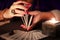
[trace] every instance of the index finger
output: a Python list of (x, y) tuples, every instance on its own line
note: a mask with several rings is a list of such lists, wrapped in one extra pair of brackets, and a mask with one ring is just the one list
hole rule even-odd
[(30, 4), (30, 3), (23, 1), (18, 1), (13, 3), (14, 4), (20, 4), (21, 3), (26, 4)]

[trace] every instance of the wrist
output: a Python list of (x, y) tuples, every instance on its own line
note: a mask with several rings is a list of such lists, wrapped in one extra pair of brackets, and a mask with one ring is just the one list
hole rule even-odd
[(5, 9), (7, 10), (3, 13), (3, 17), (6, 19), (10, 19), (14, 16), (12, 16), (10, 11), (9, 13), (9, 9)]
[(1, 12), (1, 16), (0, 19), (3, 20), (7, 20), (9, 19), (5, 17), (9, 15), (5, 15), (7, 14), (6, 11), (7, 13), (7, 9), (5, 9)]
[(8, 19), (8, 9), (5, 9), (4, 13), (3, 11), (3, 17), (4, 19)]

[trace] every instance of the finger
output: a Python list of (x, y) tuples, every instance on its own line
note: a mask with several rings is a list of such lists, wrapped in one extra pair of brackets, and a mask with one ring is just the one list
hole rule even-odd
[(14, 4), (20, 4), (21, 3), (26, 4), (30, 4), (30, 3), (23, 1), (18, 1), (13, 3)]
[(38, 11), (37, 13), (34, 11), (29, 12), (30, 15), (34, 15), (34, 16), (38, 14)]
[(30, 25), (27, 29), (27, 31), (31, 30), (32, 28)]
[(35, 13), (32, 11), (27, 14), (31, 15), (34, 15)]
[(41, 12), (39, 11), (32, 11), (28, 13), (31, 15), (35, 15), (33, 16), (40, 15)]
[(13, 5), (18, 5), (16, 4), (22, 5), (26, 7), (27, 5), (27, 7), (31, 7), (31, 4), (24, 1), (17, 1), (19, 2), (14, 2)]
[(26, 29), (26, 26), (22, 24), (23, 25), (19, 26), (23, 28)]
[(14, 17), (21, 17), (25, 15), (18, 14), (14, 14)]
[(33, 22), (32, 23), (34, 24), (39, 22), (41, 18), (40, 15), (38, 15), (33, 18)]
[(10, 7), (12, 8), (10, 9), (17, 9), (15, 8), (26, 10), (28, 9), (22, 5), (14, 5)]
[(15, 13), (22, 15), (26, 14), (25, 13), (24, 11), (16, 10), (15, 9)]
[(17, 9), (17, 13), (14, 14), (15, 17), (20, 17), (24, 16), (25, 12), (21, 11), (19, 13)]

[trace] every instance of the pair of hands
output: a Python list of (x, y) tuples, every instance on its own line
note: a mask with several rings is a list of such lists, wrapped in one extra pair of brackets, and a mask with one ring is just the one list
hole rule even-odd
[[(26, 14), (25, 10), (26, 12), (29, 8), (30, 6), (31, 8), (31, 4), (24, 1), (16, 1), (18, 2), (14, 2), (8, 10), (7, 8), (7, 10), (4, 14), (3, 16), (6, 18), (10, 18), (17, 17), (21, 17), (25, 15)], [(37, 11), (32, 11), (27, 14), (32, 15), (34, 16), (33, 21), (31, 27), (26, 30), (32, 29), (31, 28), (32, 26), (40, 20), (40, 15), (37, 15), (40, 13)], [(21, 5), (21, 3), (24, 4), (28, 4), (26, 5)], [(22, 25), (23, 28), (26, 28), (24, 27), (26, 26)], [(21, 9), (23, 10), (20, 10)], [(14, 12), (15, 12), (15, 13), (14, 14)]]
[[(21, 17), (24, 16), (26, 14), (26, 12), (29, 9), (29, 7), (31, 7), (31, 4), (24, 1), (18, 1), (13, 3), (9, 9), (8, 9), (4, 12), (3, 16), (4, 16), (4, 18), (13, 18), (13, 17)], [(33, 27), (36, 23), (39, 22), (41, 19), (47, 19), (48, 20), (48, 19), (54, 18), (54, 15), (51, 12), (30, 11), (30, 12), (28, 12), (29, 15), (33, 15), (34, 16), (31, 27), (27, 28), (27, 30), (30, 30), (32, 26)], [(25, 25), (21, 25), (21, 27), (23, 27), (24, 29), (26, 29)], [(21, 5), (21, 2), (22, 4), (27, 4), (27, 5)], [(28, 7), (27, 5), (29, 5)], [(47, 15), (47, 14), (49, 14)], [(22, 10), (21, 10), (22, 9)], [(14, 10), (14, 11), (13, 10)], [(12, 11), (13, 11), (13, 12)]]

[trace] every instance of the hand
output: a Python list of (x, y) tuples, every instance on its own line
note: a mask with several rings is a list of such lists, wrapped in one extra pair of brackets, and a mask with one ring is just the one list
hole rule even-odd
[(33, 21), (31, 26), (33, 26), (38, 22), (42, 20), (50, 20), (51, 18), (55, 18), (55, 16), (50, 12), (44, 12), (36, 11), (32, 11), (28, 13), (33, 16), (34, 16)]
[(21, 5), (21, 3), (25, 4), (29, 4), (29, 3), (22, 1), (16, 1), (18, 2), (14, 2), (9, 9), (7, 9), (3, 16), (5, 17), (3, 18), (11, 18), (17, 16), (15, 17), (20, 17), (24, 15), (26, 10), (28, 10), (28, 8), (27, 8), (23, 5)]
[(22, 28), (27, 30), (27, 31), (31, 30), (36, 23), (40, 21), (40, 16), (41, 18), (40, 13), (39, 11), (32, 11), (28, 13), (30, 14), (28, 15), (34, 16), (32, 22), (32, 24), (31, 25), (27, 27), (27, 26), (23, 24), (19, 27), (23, 27)]
[(23, 24), (19, 26), (28, 31), (29, 31), (33, 28), (30, 26), (27, 27), (27, 26)]
[(28, 13), (33, 16), (35, 16), (33, 18), (31, 27), (35, 25), (35, 24), (41, 20), (41, 14), (40, 16), (41, 12), (39, 11), (32, 11)]

